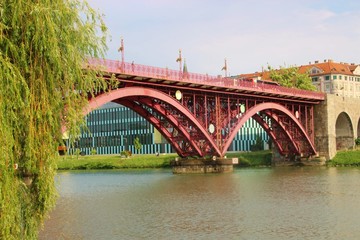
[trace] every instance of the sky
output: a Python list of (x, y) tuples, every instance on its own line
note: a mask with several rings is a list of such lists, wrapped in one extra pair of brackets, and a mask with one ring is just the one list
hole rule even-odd
[(268, 66), (275, 68), (282, 66), (298, 66), (307, 64), (316, 60), (321, 61), (331, 59), (337, 62), (343, 62), (360, 64), (360, 0), (200, 0), (87, 0), (93, 8), (103, 14), (110, 36), (106, 58), (116, 60), (122, 59), (118, 49), (120, 45), (120, 39), (123, 38), (125, 61), (141, 64), (172, 69), (179, 69), (179, 65), (176, 61), (180, 48), (189, 72), (200, 73), (212, 75), (224, 75), (223, 66), (226, 58), (229, 76), (260, 71)]

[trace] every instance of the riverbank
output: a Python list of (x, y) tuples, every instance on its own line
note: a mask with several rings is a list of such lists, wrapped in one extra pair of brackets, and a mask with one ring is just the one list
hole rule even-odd
[[(159, 156), (153, 155), (133, 155), (128, 158), (123, 158), (119, 155), (98, 155), (76, 156), (61, 156), (58, 162), (58, 170), (79, 170), (102, 169), (118, 169), (141, 168), (170, 168), (170, 162), (176, 158), (178, 154), (160, 154)], [(238, 157), (239, 161), (238, 167), (263, 166), (271, 166), (271, 151), (260, 151), (258, 152), (234, 152), (226, 154), (228, 158)]]
[[(119, 169), (142, 168), (170, 168), (170, 162), (176, 158), (177, 154), (160, 154), (159, 156), (153, 155), (137, 154), (139, 155), (133, 155), (128, 158), (123, 158), (118, 155), (98, 155), (76, 156), (61, 156), (58, 162), (58, 170), (79, 170), (102, 169)], [(257, 152), (232, 152), (225, 155), (229, 158), (237, 157), (239, 160), (239, 164), (235, 165), (236, 168), (241, 167), (248, 167), (271, 166), (271, 161), (272, 155), (271, 151), (259, 151)], [(360, 166), (360, 149), (355, 149), (357, 150), (339, 151), (333, 159), (327, 162), (327, 166)]]
[(327, 165), (330, 166), (360, 166), (360, 148), (356, 148), (358, 149), (350, 150), (338, 151), (335, 157), (331, 160), (327, 162)]

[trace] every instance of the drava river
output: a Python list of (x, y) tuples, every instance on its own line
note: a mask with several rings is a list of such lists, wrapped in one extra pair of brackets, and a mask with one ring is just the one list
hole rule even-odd
[(59, 172), (56, 179), (60, 196), (56, 205), (40, 234), (40, 239), (75, 239), (213, 239), (337, 239), (360, 239), (360, 168), (292, 167), (279, 167), (277, 168), (253, 168), (236, 170), (232, 173), (226, 174), (173, 175), (170, 170), (104, 171)]

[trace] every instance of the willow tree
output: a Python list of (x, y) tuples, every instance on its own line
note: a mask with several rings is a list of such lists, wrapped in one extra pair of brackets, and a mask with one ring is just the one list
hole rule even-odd
[(102, 57), (106, 48), (106, 28), (100, 16), (84, 0), (0, 0), (0, 166), (0, 239), (37, 239), (38, 231), (47, 213), (55, 204), (56, 194), (54, 179), (57, 156), (57, 147), (62, 137), (62, 127), (66, 127), (73, 135), (79, 132), (79, 126), (83, 123), (82, 110), (87, 103), (88, 94), (92, 92), (106, 89), (105, 81), (96, 78), (96, 71), (89, 69), (84, 73), (84, 66), (88, 57)]

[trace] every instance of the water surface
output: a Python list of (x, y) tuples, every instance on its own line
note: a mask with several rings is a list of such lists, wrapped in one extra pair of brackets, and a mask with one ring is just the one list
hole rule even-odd
[(356, 168), (294, 167), (282, 168), (243, 169), (227, 174), (174, 175), (168, 170), (114, 171), (62, 172), (58, 174), (57, 179), (60, 196), (57, 205), (46, 222), (44, 230), (40, 234), (40, 239), (360, 239), (360, 170)]

